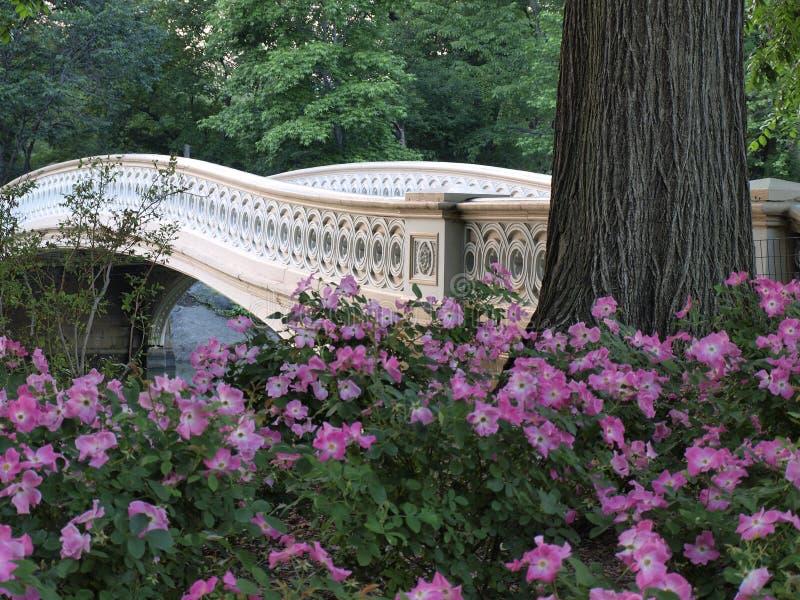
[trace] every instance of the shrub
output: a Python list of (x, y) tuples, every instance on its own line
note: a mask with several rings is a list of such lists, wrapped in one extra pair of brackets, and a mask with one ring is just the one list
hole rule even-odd
[[(316, 292), (306, 283), (286, 321), (287, 339), (255, 332), (249, 344), (230, 349), (212, 340), (192, 355), (197, 373), (191, 383), (162, 377), (142, 384), (105, 382), (95, 372), (57, 390), (40, 353), (27, 358), (21, 346), (3, 338), (0, 356), (5, 365), (0, 510), (0, 581), (13, 594), (114, 597), (135, 590), (136, 597), (232, 597), (238, 593), (269, 597), (324, 597), (477, 598), (690, 598), (789, 598), (798, 595), (800, 453), (796, 444), (800, 286), (735, 275), (719, 288), (721, 311), (713, 323), (702, 323), (687, 309), (687, 330), (663, 339), (625, 328), (612, 298), (597, 300), (593, 324), (577, 323), (566, 332), (525, 333), (524, 316), (501, 270), (456, 298), (415, 300), (395, 310), (365, 299), (350, 278)], [(231, 324), (245, 330), (250, 320), (240, 317)], [(515, 357), (503, 373), (499, 369), (508, 353)]]

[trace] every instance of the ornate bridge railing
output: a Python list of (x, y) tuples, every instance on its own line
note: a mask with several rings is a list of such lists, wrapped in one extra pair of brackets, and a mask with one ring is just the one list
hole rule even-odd
[[(509, 262), (521, 291), (534, 302), (543, 252), (550, 178), (530, 173), (465, 165), (417, 163), (378, 163), (304, 170), (266, 178), (191, 159), (178, 159), (176, 175), (185, 191), (170, 198), (164, 208), (164, 218), (179, 225), (180, 232), (168, 265), (212, 286), (262, 317), (285, 305), (298, 281), (313, 272), (333, 281), (352, 273), (370, 296), (385, 302), (412, 295), (411, 285), (418, 284), (425, 294), (442, 295), (458, 277), (480, 277), (491, 261)], [(26, 176), (37, 184), (21, 201), (17, 214), (26, 228), (45, 230), (54, 228), (66, 216), (62, 200), (76, 182), (89, 175), (85, 161), (72, 161), (40, 169)], [(139, 191), (153, 181), (157, 167), (166, 167), (169, 158), (151, 155), (127, 155), (109, 159), (120, 165), (111, 196), (115, 208), (130, 207), (139, 200)], [(342, 182), (357, 182), (350, 188)]]
[[(513, 283), (529, 304), (535, 305), (543, 272), (550, 183), (549, 176), (497, 168), (447, 163), (404, 162), (339, 165), (290, 172), (265, 178), (193, 159), (177, 159), (177, 175), (186, 191), (169, 199), (163, 216), (181, 229), (168, 265), (217, 289), (262, 318), (286, 304), (298, 281), (314, 272), (331, 281), (352, 273), (370, 296), (388, 302), (412, 295), (412, 285), (418, 284), (424, 294), (441, 295), (464, 282), (482, 277), (489, 263), (500, 262), (510, 269)], [(754, 227), (757, 239), (774, 240), (789, 273), (797, 272), (797, 248), (792, 245), (790, 231), (800, 228), (796, 220), (800, 185), (776, 180), (753, 181)], [(36, 187), (23, 198), (18, 211), (25, 228), (52, 229), (65, 217), (62, 201), (75, 182), (89, 174), (78, 160), (45, 167), (26, 176), (36, 181)], [(153, 181), (157, 166), (167, 166), (167, 156), (127, 155), (108, 159), (120, 165), (112, 196), (118, 209), (138, 202), (138, 190)], [(769, 261), (760, 261), (761, 272)]]

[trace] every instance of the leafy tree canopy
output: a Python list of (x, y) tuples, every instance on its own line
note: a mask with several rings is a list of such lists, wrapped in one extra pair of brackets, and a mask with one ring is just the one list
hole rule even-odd
[(796, 0), (749, 0), (746, 26), (748, 43), (750, 47), (748, 66), (750, 134), (751, 170), (755, 169), (755, 176), (773, 175), (789, 178), (800, 175), (798, 166), (797, 139), (800, 128), (800, 3)]
[(22, 23), (26, 19), (47, 11), (47, 5), (44, 0), (8, 0), (0, 11), (0, 43), (4, 44), (10, 42), (12, 29)]
[(399, 143), (396, 134), (407, 114), (405, 89), (412, 79), (405, 69), (405, 63), (385, 42), (389, 11), (387, 2), (364, 0), (310, 4), (301, 0), (293, 0), (276, 4), (252, 0), (219, 0), (211, 17), (211, 50), (229, 67), (223, 86), (224, 109), (202, 122), (207, 127), (224, 132), (243, 147), (262, 154), (268, 163), (267, 170), (277, 171), (304, 166), (350, 161), (411, 159), (420, 156)]
[(27, 20), (16, 29), (11, 43), (0, 46), (0, 104), (4, 107), (0, 117), (0, 181), (6, 181), (32, 167), (31, 157), (38, 144), (51, 151), (42, 162), (117, 151), (113, 139), (115, 116), (123, 112), (133, 89), (150, 86), (157, 77), (162, 58), (155, 50), (164, 34), (150, 19), (149, 3), (123, 0), (83, 0), (52, 2), (48, 14)]

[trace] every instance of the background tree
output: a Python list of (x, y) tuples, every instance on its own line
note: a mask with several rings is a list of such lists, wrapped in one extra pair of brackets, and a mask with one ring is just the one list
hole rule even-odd
[(65, 0), (53, 3), (49, 14), (25, 21), (15, 32), (12, 42), (0, 47), (0, 104), (4, 107), (0, 117), (0, 182), (4, 182), (33, 168), (33, 152), (39, 150), (41, 163), (114, 151), (108, 131), (117, 114), (123, 111), (132, 88), (151, 85), (162, 57), (153, 51), (156, 40), (161, 39), (163, 33), (149, 20), (148, 3), (123, 0), (84, 0), (73, 2)]
[(748, 0), (746, 26), (748, 51), (748, 103), (751, 126), (749, 134), (752, 178), (763, 177), (768, 175), (789, 178), (797, 177), (800, 172), (798, 152), (798, 132), (800, 128), (800, 2), (796, 0)]
[(613, 294), (623, 309), (623, 319), (647, 332), (669, 332), (688, 296), (703, 315), (713, 312), (712, 287), (733, 270), (752, 270), (752, 234), (744, 140), (745, 120), (743, 57), (743, 1), (661, 3), (654, 0), (631, 0), (609, 3), (574, 0), (566, 3), (556, 118), (552, 190), (545, 275), (534, 326), (559, 326), (590, 318), (589, 310), (594, 298)]
[(24, 306), (31, 296), (30, 279), (29, 274), (42, 266), (41, 248), (43, 239), (41, 233), (25, 231), (21, 227), (15, 211), (19, 205), (19, 199), (34, 186), (30, 182), (18, 185), (8, 186), (0, 189), (0, 332), (6, 331), (12, 319), (12, 313), (17, 309)]
[(222, 109), (219, 80), (224, 74), (224, 64), (207, 51), (209, 31), (207, 15), (214, 9), (215, 0), (154, 0), (150, 16), (161, 30), (161, 36), (154, 41), (158, 44), (146, 51), (163, 57), (156, 76), (150, 85), (133, 87), (124, 104), (116, 113), (112, 127), (109, 132), (112, 139), (111, 147), (120, 151), (183, 155), (184, 146), (189, 145), (191, 157), (239, 168), (248, 166), (247, 161), (236, 153), (236, 144), (231, 144), (221, 132), (199, 127), (199, 122)]
[(405, 133), (408, 144), (433, 160), (482, 163), (549, 173), (552, 156), (552, 123), (554, 118), (562, 3), (558, 1), (520, 0), (509, 2), (498, 0), (471, 0), (455, 3), (438, 0), (415, 0), (393, 12), (393, 45), (406, 62), (408, 72), (415, 76), (409, 87), (410, 104)]
[(252, 154), (260, 153), (267, 162), (255, 167), (256, 171), (277, 171), (314, 165), (363, 160), (393, 160), (417, 158), (419, 154), (404, 147), (396, 132), (406, 114), (405, 87), (410, 80), (402, 61), (384, 42), (389, 13), (387, 2), (367, 0), (315, 3), (293, 0), (277, 4), (251, 0), (218, 0), (211, 20), (214, 30), (211, 39), (212, 50), (229, 63), (230, 71), (223, 88), (225, 107), (203, 122), (205, 126), (224, 132), (235, 143)]
[(20, 25), (26, 19), (30, 18), (47, 11), (47, 5), (45, 0), (9, 0), (0, 7), (0, 43), (6, 43), (10, 42), (12, 30)]

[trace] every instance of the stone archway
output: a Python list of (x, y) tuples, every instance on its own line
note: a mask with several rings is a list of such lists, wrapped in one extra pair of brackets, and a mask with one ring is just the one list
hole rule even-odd
[(191, 277), (170, 269), (161, 267), (155, 278), (164, 287), (153, 309), (146, 337), (146, 364), (148, 370), (162, 369), (172, 373), (175, 365), (175, 359), (170, 328), (170, 314), (178, 301), (197, 280)]

